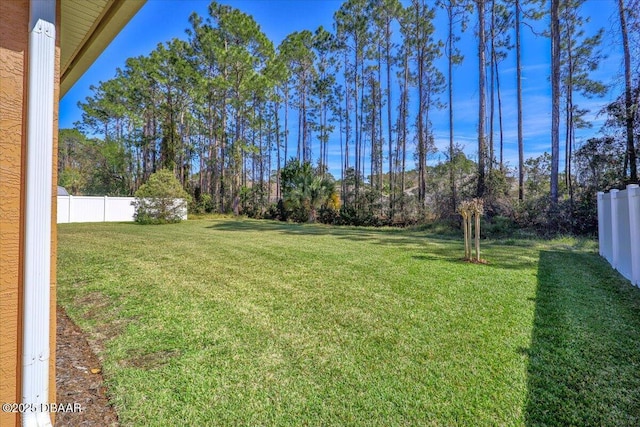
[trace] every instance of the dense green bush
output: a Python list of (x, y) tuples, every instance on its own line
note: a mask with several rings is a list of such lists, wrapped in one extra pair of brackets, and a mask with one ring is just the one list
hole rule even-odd
[(364, 226), (378, 226), (382, 225), (382, 220), (367, 210), (350, 205), (348, 206), (342, 206), (339, 211), (339, 215), (337, 219), (337, 224), (341, 225)]
[(202, 214), (206, 213), (210, 213), (214, 211), (215, 205), (214, 207), (213, 199), (211, 195), (207, 193), (202, 193), (197, 189), (191, 199), (188, 205), (188, 209), (190, 213)]
[(275, 220), (286, 221), (286, 214), (284, 208), (283, 201), (279, 199), (278, 203), (271, 203), (268, 207), (264, 215), (265, 219)]
[(335, 209), (336, 208), (326, 206), (322, 206), (318, 212), (318, 217), (317, 221), (324, 224), (335, 225), (339, 224), (339, 210)]
[(574, 219), (573, 228), (573, 232), (578, 235), (596, 235), (598, 228), (597, 203), (597, 198), (596, 194), (589, 194), (585, 194), (574, 203), (572, 214)]
[(213, 198), (210, 194), (206, 193), (205, 193), (201, 195), (201, 196), (199, 204), (203, 210), (204, 212), (209, 213), (213, 212), (214, 208), (215, 208)]
[(485, 217), (482, 218), (481, 233), (481, 237), (496, 238), (500, 238), (514, 235), (517, 231), (517, 226), (511, 218), (499, 215), (496, 215), (489, 219)]
[(183, 188), (172, 172), (166, 169), (162, 169), (151, 175), (148, 181), (139, 188), (135, 194), (135, 199), (133, 203), (135, 207), (135, 221), (142, 224), (159, 224), (180, 222), (187, 208), (187, 204), (191, 199), (189, 195)]

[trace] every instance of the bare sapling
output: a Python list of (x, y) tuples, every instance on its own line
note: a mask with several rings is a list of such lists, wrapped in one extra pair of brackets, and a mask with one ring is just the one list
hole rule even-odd
[(475, 229), (475, 262), (482, 262), (480, 255), (480, 218), (483, 213), (483, 200), (475, 198), (469, 201), (462, 201), (458, 207), (458, 211), (463, 219), (463, 226), (465, 253), (465, 260), (470, 261), (474, 261), (473, 252), (473, 237), (474, 239), (473, 229)]

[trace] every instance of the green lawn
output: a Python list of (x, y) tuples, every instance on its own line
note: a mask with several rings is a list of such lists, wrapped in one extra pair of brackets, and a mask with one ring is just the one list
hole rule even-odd
[(519, 240), (483, 242), (483, 255), (489, 265), (462, 263), (463, 247), (461, 240), (444, 239), (418, 232), (287, 224), (264, 221), (223, 219), (191, 221), (167, 226), (142, 226), (131, 224), (65, 224), (59, 226), (58, 299), (70, 315), (90, 336), (101, 357), (111, 399), (124, 426), (307, 425), (319, 426), (516, 425), (640, 425), (640, 290), (629, 285), (597, 255), (594, 243), (568, 239), (550, 242)]

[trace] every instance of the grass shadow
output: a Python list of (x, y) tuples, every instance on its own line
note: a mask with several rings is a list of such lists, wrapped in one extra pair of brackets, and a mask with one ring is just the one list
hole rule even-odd
[[(439, 236), (431, 236), (424, 232), (412, 231), (401, 229), (346, 226), (337, 226), (321, 224), (306, 224), (283, 222), (268, 220), (256, 220), (240, 218), (234, 221), (221, 221), (207, 226), (206, 228), (219, 231), (246, 231), (255, 232), (268, 231), (292, 235), (330, 235), (339, 238), (357, 241), (372, 241), (379, 244), (389, 245), (418, 244), (426, 237), (439, 240)], [(443, 237), (442, 241), (451, 241)]]
[(207, 228), (222, 231), (269, 231), (280, 232), (290, 234), (315, 235), (328, 235), (326, 234), (345, 236), (365, 236), (370, 230), (358, 229), (351, 227), (341, 227), (329, 226), (321, 224), (307, 224), (283, 222), (268, 220), (255, 220), (243, 218), (238, 218), (237, 220), (229, 221), (220, 221), (206, 227)]
[[(535, 243), (525, 242), (521, 244), (513, 244), (504, 245), (502, 241), (481, 241), (481, 258), (487, 262), (475, 265), (484, 265), (488, 268), (500, 270), (529, 270), (536, 267), (537, 259), (532, 255), (538, 251), (532, 249)], [(464, 258), (464, 245), (463, 240), (461, 237), (457, 242), (448, 241), (448, 245), (434, 246), (432, 245), (416, 254), (411, 257), (417, 260), (431, 261), (438, 260), (457, 264), (468, 263)], [(433, 239), (430, 235), (428, 239)], [(475, 250), (473, 254), (475, 259)]]
[[(439, 235), (429, 231), (393, 228), (381, 228), (290, 223), (267, 220), (257, 220), (242, 218), (235, 220), (228, 220), (216, 222), (205, 227), (216, 231), (243, 232), (273, 232), (291, 235), (330, 235), (340, 239), (355, 241), (369, 242), (373, 244), (416, 251), (412, 258), (419, 261), (427, 261), (440, 260), (458, 264), (464, 262), (463, 257), (464, 253), (462, 236), (456, 237), (449, 235)], [(536, 245), (535, 241), (527, 240), (507, 239), (509, 240), (482, 240), (481, 247), (482, 257), (488, 256), (488, 267), (498, 269), (530, 269), (532, 263), (536, 261), (521, 255), (528, 251), (522, 251)], [(427, 240), (430, 244), (426, 248)]]
[(613, 270), (598, 255), (577, 251), (564, 251), (544, 250), (540, 252), (535, 315), (531, 347), (524, 351), (529, 359), (527, 386), (528, 390), (525, 419), (528, 426), (550, 425), (601, 426), (640, 426), (640, 290), (633, 287)]

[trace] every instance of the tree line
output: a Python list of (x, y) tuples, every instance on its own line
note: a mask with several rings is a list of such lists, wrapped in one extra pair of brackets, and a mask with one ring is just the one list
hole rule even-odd
[[(469, 197), (484, 197), (486, 214), (530, 225), (545, 208), (556, 223), (571, 229), (594, 212), (595, 191), (637, 181), (640, 81), (638, 0), (617, 0), (619, 29), (624, 61), (624, 94), (601, 112), (608, 117), (604, 136), (576, 147), (575, 130), (592, 125), (585, 118), (589, 111), (576, 103), (576, 94), (593, 98), (605, 94), (608, 87), (591, 76), (603, 59), (603, 30), (587, 35), (585, 25), (589, 18), (580, 14), (584, 0), (409, 0), (346, 0), (334, 14), (333, 29), (320, 28), (290, 33), (276, 48), (252, 17), (230, 6), (211, 3), (206, 17), (191, 14), (185, 40), (175, 39), (159, 45), (150, 55), (130, 58), (114, 78), (92, 87), (92, 95), (78, 105), (84, 113), (75, 130), (62, 130), (59, 145), (59, 182), (74, 193), (132, 195), (158, 169), (170, 169), (192, 197), (192, 210), (277, 217), (278, 201), (291, 200), (291, 182), (306, 182), (336, 191), (323, 191), (324, 200), (314, 200), (308, 218), (357, 223), (404, 224), (431, 218), (454, 218), (458, 202)], [(551, 25), (540, 37), (548, 37), (551, 45), (552, 124), (549, 156), (526, 160), (523, 129), (521, 36), (545, 17)], [(455, 141), (454, 90), (453, 70), (464, 60), (477, 60), (478, 74), (477, 160), (469, 160)], [(501, 65), (513, 50), (516, 56), (518, 151), (517, 175), (505, 165), (501, 81)], [(436, 109), (448, 109), (449, 143), (444, 160), (432, 167), (426, 162), (436, 151), (432, 118)], [(474, 31), (477, 41), (477, 58), (464, 58), (457, 45), (462, 31)], [(446, 16), (446, 38), (436, 38), (436, 16)], [(330, 157), (339, 159), (339, 177), (329, 174)], [(561, 126), (565, 153), (564, 171), (559, 171)], [(330, 206), (335, 212), (325, 216), (315, 208)], [(445, 58), (446, 71), (437, 66)]]

